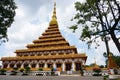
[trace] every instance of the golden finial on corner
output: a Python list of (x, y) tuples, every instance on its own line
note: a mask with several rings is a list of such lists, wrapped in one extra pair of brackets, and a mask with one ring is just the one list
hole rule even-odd
[(58, 24), (56, 14), (56, 0), (54, 0), (54, 9), (52, 17), (52, 20), (51, 20), (49, 25), (52, 26), (57, 25), (58, 27)]

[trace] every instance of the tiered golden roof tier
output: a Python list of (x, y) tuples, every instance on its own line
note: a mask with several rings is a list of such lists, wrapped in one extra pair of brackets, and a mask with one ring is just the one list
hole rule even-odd
[(16, 57), (4, 57), (2, 58), (3, 62), (5, 59), (6, 61), (9, 60), (7, 61), (14, 60), (14, 61), (21, 60), (40, 60), (53, 59), (67, 59), (72, 58), (70, 59), (80, 58), (86, 60), (87, 58), (88, 57), (84, 54), (69, 54), (67, 55), (56, 55), (52, 56), (54, 55), (46, 56), (30, 56)]

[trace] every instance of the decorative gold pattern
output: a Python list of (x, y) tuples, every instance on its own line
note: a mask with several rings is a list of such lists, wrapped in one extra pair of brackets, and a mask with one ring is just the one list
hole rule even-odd
[(42, 60), (49, 59), (69, 59), (70, 57), (70, 59), (74, 58), (72, 59), (77, 58), (83, 58), (85, 61), (87, 58), (88, 57), (84, 54), (69, 54), (65, 55), (56, 55), (52, 56), (54, 55), (44, 56), (29, 56), (15, 57), (5, 57), (1, 58), (2, 61), (6, 60), (4, 61), (11, 60), (39, 60), (44, 59)]
[(44, 46), (55, 45), (64, 44), (62, 45), (67, 44), (69, 43), (65, 41), (60, 41), (62, 42), (59, 42), (55, 43), (57, 42), (46, 43), (42, 43), (38, 44), (40, 43), (36, 44), (28, 44), (27, 47), (33, 47), (40, 46)]
[(45, 48), (39, 48), (35, 49), (37, 48), (33, 49), (28, 49), (16, 50), (16, 53), (23, 52), (31, 52), (44, 51), (57, 50), (65, 50), (69, 49), (67, 50), (71, 49), (75, 49), (76, 50), (75, 46), (65, 46), (63, 47), (57, 47)]

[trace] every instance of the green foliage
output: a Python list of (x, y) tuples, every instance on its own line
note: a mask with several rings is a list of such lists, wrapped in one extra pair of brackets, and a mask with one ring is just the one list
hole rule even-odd
[(105, 75), (104, 77), (103, 75), (103, 80), (108, 80), (109, 76), (110, 75)]
[(30, 72), (30, 67), (26, 66), (25, 69), (26, 73)]
[(22, 68), (21, 67), (20, 72), (23, 72), (24, 70), (24, 68)]
[(80, 72), (81, 76), (84, 76), (83, 66), (80, 66)]
[(119, 66), (120, 68), (120, 56), (118, 56), (114, 55), (113, 58), (117, 64), (117, 66)]
[(94, 72), (98, 74), (102, 71), (101, 70), (100, 68), (94, 68), (93, 71)]
[(100, 74), (101, 70), (100, 68), (93, 68), (93, 72), (94, 72), (93, 76), (102, 76), (102, 74)]
[(104, 65), (101, 65), (98, 67), (103, 68), (104, 68)]
[(19, 69), (16, 67), (13, 68), (15, 71)]
[(40, 68), (37, 70), (42, 71), (43, 71), (43, 68)]
[(14, 21), (15, 11), (16, 7), (17, 9), (15, 2), (12, 0), (0, 0), (0, 43), (5, 42), (7, 39), (8, 41), (7, 34), (7, 28), (9, 28), (13, 22)]
[(82, 41), (86, 41), (88, 45), (88, 47), (89, 49), (92, 43), (96, 44), (95, 48), (96, 47), (100, 46), (99, 45), (99, 39), (103, 40), (106, 36), (110, 35), (115, 44), (119, 51), (120, 51), (120, 44), (118, 40), (120, 39), (116, 36), (120, 34), (120, 28), (119, 24), (120, 18), (120, 2), (115, 0), (86, 0), (84, 3), (78, 2), (75, 3), (76, 15), (72, 18), (72, 22), (73, 20), (77, 21), (76, 24), (69, 28), (74, 30), (73, 31), (74, 33), (77, 28), (78, 30), (78, 27), (81, 27), (82, 31), (82, 35), (81, 33), (80, 38)]
[(5, 75), (6, 70), (4, 69), (0, 69), (0, 73), (1, 75)]

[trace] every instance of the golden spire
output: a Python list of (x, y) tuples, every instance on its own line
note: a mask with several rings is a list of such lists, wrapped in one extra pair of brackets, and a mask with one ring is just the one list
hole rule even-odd
[(54, 9), (53, 13), (52, 20), (51, 20), (49, 25), (51, 26), (55, 25), (59, 26), (58, 25), (56, 14), (56, 0), (54, 0)]
[(109, 70), (111, 68), (118, 68), (118, 66), (114, 59), (112, 54), (110, 53), (109, 52), (108, 59), (108, 66)]

